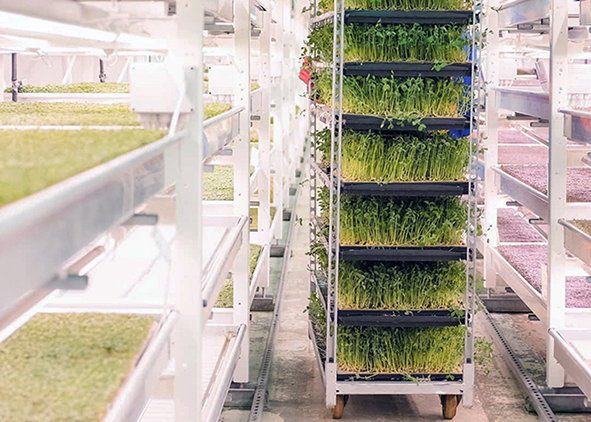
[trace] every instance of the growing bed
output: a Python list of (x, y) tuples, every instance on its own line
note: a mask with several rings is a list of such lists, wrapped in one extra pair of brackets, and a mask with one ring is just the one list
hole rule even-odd
[[(504, 172), (512, 176), (545, 195), (547, 195), (548, 171), (546, 165), (505, 165), (501, 167)], [(591, 202), (591, 187), (588, 182), (591, 176), (591, 168), (569, 168), (567, 171), (567, 202)]]
[[(542, 264), (547, 262), (547, 245), (502, 245), (497, 248), (500, 253), (515, 270), (538, 292), (542, 294)], [(567, 308), (591, 308), (591, 285), (584, 276), (570, 276), (566, 278), (566, 304)]]
[(156, 323), (154, 316), (116, 314), (80, 313), (46, 314), (38, 314), (0, 345), (0, 365), (2, 372), (0, 379), (0, 421), (11, 422), (48, 422), (61, 421), (98, 422), (103, 419), (116, 395), (138, 360)]
[[(233, 284), (234, 282), (232, 277), (230, 277), (225, 284), (219, 294), (216, 302), (214, 306), (218, 308), (233, 308)], [(250, 244), (250, 277), (252, 278), (258, 262), (262, 248), (260, 245), (254, 244)]]
[(515, 243), (542, 243), (546, 241), (538, 231), (537, 231), (512, 209), (498, 209), (497, 222), (498, 234), (500, 242)]

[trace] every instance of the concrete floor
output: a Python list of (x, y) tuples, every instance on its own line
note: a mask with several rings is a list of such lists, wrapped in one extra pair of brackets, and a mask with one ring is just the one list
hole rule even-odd
[[(309, 291), (308, 256), (308, 236), (309, 224), (305, 217), (308, 213), (308, 194), (305, 187), (300, 196), (295, 213), (304, 220), (294, 228), (286, 282), (283, 294), (275, 351), (268, 391), (269, 402), (263, 418), (264, 422), (311, 422), (332, 420), (331, 411), (324, 405), (324, 389), (308, 333), (307, 315), (304, 311), (308, 302)], [(494, 350), (492, 358), (477, 366), (475, 389), (475, 403), (471, 409), (459, 407), (456, 422), (525, 422), (538, 420), (537, 415), (528, 412), (525, 399), (511, 373), (498, 351)], [(354, 422), (367, 421), (442, 421), (440, 404), (438, 396), (352, 396), (345, 409), (343, 420)], [(266, 335), (256, 333), (265, 326), (261, 318), (270, 319), (268, 315), (253, 315), (253, 347), (257, 349), (250, 356), (257, 356)], [(221, 422), (247, 422), (249, 412), (245, 410), (227, 409), (222, 415)], [(492, 339), (482, 314), (477, 314), (476, 321), (477, 336)], [(577, 422), (591, 421), (591, 415), (561, 416), (557, 417), (561, 421)], [(531, 325), (525, 326), (526, 316), (516, 316), (515, 324), (526, 332), (532, 329)], [(252, 379), (256, 380), (257, 372), (253, 370), (261, 365), (252, 362)], [(535, 355), (530, 358), (539, 362), (539, 356)], [(523, 352), (523, 358), (527, 358), (527, 352)]]

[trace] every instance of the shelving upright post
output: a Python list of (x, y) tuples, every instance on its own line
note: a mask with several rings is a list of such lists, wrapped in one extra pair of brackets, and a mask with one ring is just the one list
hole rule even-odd
[(179, 175), (176, 187), (176, 207), (177, 243), (174, 250), (173, 263), (173, 273), (177, 282), (176, 293), (176, 304), (180, 314), (174, 334), (175, 380), (175, 422), (200, 422), (202, 409), (202, 393), (201, 389), (202, 355), (201, 341), (202, 333), (202, 291), (201, 287), (202, 271), (202, 178), (203, 144), (203, 39), (204, 9), (202, 0), (183, 0), (178, 6), (178, 41), (182, 55), (187, 98), (194, 107), (187, 123), (187, 136), (182, 139), (180, 146)]

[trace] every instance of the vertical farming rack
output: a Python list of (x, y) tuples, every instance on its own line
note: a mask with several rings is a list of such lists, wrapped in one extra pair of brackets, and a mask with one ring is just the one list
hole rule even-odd
[(488, 31), (485, 68), (488, 90), (485, 116), (486, 138), (483, 158), (484, 178), (484, 229), (487, 239), (481, 246), (485, 260), (485, 285), (495, 294), (507, 287), (537, 316), (548, 331), (546, 338), (546, 383), (555, 397), (564, 394), (570, 397), (569, 408), (589, 409), (585, 403), (591, 396), (591, 371), (588, 345), (591, 338), (591, 287), (587, 281), (589, 272), (580, 265), (589, 263), (590, 236), (584, 229), (589, 218), (591, 198), (586, 192), (591, 171), (589, 167), (589, 71), (587, 47), (589, 42), (587, 3), (559, 0), (554, 2), (522, 1), (491, 1), (487, 2), (486, 15)]
[[(452, 419), (461, 400), (465, 406), (472, 406), (474, 377), (474, 318), (476, 241), (478, 229), (477, 212), (479, 121), (471, 117), (471, 111), (479, 108), (483, 90), (478, 65), (482, 43), (478, 6), (463, 5), (462, 10), (348, 10), (344, 0), (334, 0), (334, 11), (318, 10), (318, 4), (312, 5), (311, 31), (332, 24), (332, 58), (318, 53), (320, 41), (310, 41), (311, 56), (309, 61), (316, 76), (311, 93), (311, 131), (313, 135), (310, 156), (311, 274), (310, 337), (313, 342), (326, 390), (326, 405), (333, 408), (333, 419), (341, 418), (349, 395), (430, 394), (440, 395), (443, 417)], [(466, 263), (464, 281), (462, 269), (462, 289), (464, 296), (458, 308), (436, 305), (413, 308), (411, 303), (404, 306), (350, 306), (342, 303), (340, 292), (345, 265), (389, 266), (397, 269), (424, 266), (455, 265)], [(344, 203), (367, 200), (383, 203), (415, 204), (421, 201), (460, 201), (466, 212), (462, 224), (464, 235), (461, 242), (380, 243), (378, 239), (356, 241), (343, 236)], [(348, 137), (357, 136), (381, 137), (398, 142), (403, 139), (426, 139), (428, 143), (436, 137), (449, 135), (452, 130), (458, 143), (465, 140), (466, 156), (460, 177), (436, 177), (432, 174), (420, 179), (410, 177), (353, 177), (344, 166)], [(384, 335), (398, 335), (408, 348), (413, 333), (419, 337), (429, 330), (452, 330), (462, 326), (461, 342), (462, 346), (461, 362), (452, 370), (414, 372), (410, 370), (393, 371), (343, 368), (343, 360), (339, 354), (345, 349), (345, 331), (363, 336), (364, 330), (386, 330)], [(417, 28), (427, 31), (440, 25), (464, 25), (465, 60), (450, 63), (424, 59), (413, 62), (403, 57), (383, 60), (356, 60), (347, 55), (348, 25), (363, 27), (380, 26), (385, 33), (389, 27)], [(394, 116), (384, 109), (365, 113), (352, 111), (346, 78), (357, 78), (360, 84), (370, 80), (415, 81), (421, 83), (466, 83), (463, 100), (452, 113), (426, 113), (414, 118)], [(321, 80), (323, 71), (331, 83), (322, 93)], [(413, 284), (411, 272), (402, 275), (406, 283)], [(378, 211), (382, 216), (389, 212), (385, 208)], [(372, 279), (369, 283), (379, 283), (385, 280)], [(321, 310), (313, 310), (314, 303), (319, 304)], [(435, 280), (440, 276), (435, 269)], [(386, 354), (386, 350), (374, 352)]]

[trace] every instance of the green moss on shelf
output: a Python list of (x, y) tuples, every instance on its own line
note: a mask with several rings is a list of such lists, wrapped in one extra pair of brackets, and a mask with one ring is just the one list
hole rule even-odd
[[(19, 93), (129, 93), (130, 91), (129, 83), (86, 83), (59, 84), (40, 86), (26, 85), (18, 89)], [(5, 88), (6, 93), (12, 92), (12, 87)]]
[(128, 104), (57, 103), (44, 102), (24, 103), (2, 102), (0, 106), (0, 125), (28, 125), (32, 126), (55, 125), (100, 126), (139, 126), (139, 117), (131, 111)]
[(101, 422), (132, 368), (155, 321), (152, 316), (87, 313), (66, 313), (62, 314), (38, 314), (0, 345), (0, 422)]
[[(233, 308), (233, 278), (229, 278), (226, 282), (221, 291), (216, 302), (215, 307), (222, 308)], [(250, 247), (250, 277), (252, 278), (262, 249), (261, 245), (251, 244)]]
[(160, 139), (163, 135), (163, 131), (128, 129), (119, 131), (87, 130), (74, 131), (58, 130), (33, 130), (29, 131), (11, 130), (0, 131), (0, 206), (17, 200), (126, 153)]
[(216, 116), (232, 109), (232, 105), (227, 103), (204, 103), (204, 120), (206, 120)]

